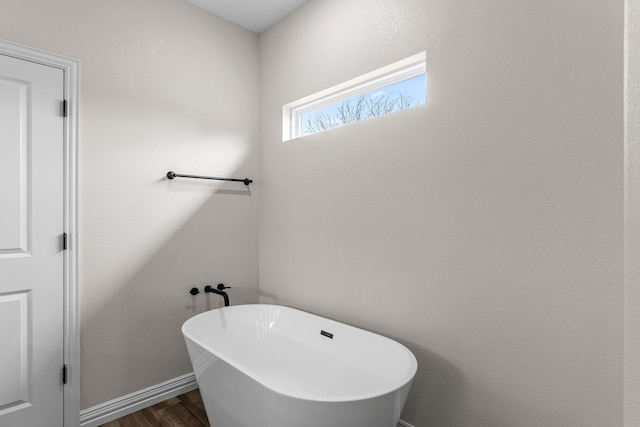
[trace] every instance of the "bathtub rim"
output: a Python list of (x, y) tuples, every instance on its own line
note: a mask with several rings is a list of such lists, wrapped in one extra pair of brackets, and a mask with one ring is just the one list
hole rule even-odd
[[(384, 335), (374, 332), (323, 316), (293, 307), (284, 305), (274, 304), (259, 304), (242, 304), (231, 306), (217, 308), (200, 313), (186, 320), (182, 325), (181, 330), (184, 338), (189, 340), (241, 372), (264, 387), (273, 392), (289, 398), (310, 401), (333, 403), (359, 401), (378, 398), (390, 394), (398, 392), (405, 387), (410, 386), (417, 372), (417, 361), (414, 354), (403, 344)], [(338, 323), (366, 334), (372, 334), (395, 345), (404, 350), (409, 359), (409, 368), (406, 374), (397, 381), (384, 390), (368, 393), (364, 393), (334, 398), (315, 398), (297, 395), (280, 390), (270, 385), (252, 371), (241, 364), (223, 354), (220, 354), (204, 343), (195, 339), (192, 334), (187, 333), (186, 329), (193, 319), (221, 310), (230, 311), (237, 307), (265, 307), (282, 308), (300, 312), (310, 316)]]

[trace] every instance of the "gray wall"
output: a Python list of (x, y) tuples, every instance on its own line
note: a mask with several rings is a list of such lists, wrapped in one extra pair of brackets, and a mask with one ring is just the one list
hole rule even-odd
[(195, 174), (257, 177), (259, 133), (258, 36), (179, 0), (40, 1), (0, 0), (0, 38), (69, 56), (81, 61), (80, 147), (80, 244), (82, 408), (90, 407), (192, 371), (179, 327), (194, 313), (222, 305), (219, 297), (192, 299), (187, 292), (192, 286), (221, 281), (233, 286), (232, 300), (234, 304), (257, 302), (258, 273), (257, 184), (247, 193), (242, 184), (219, 184), (177, 180), (171, 183), (163, 177), (168, 170)]
[(640, 265), (638, 261), (640, 257), (640, 1), (628, 1), (626, 16), (626, 84), (625, 105), (626, 109), (625, 162), (626, 169), (625, 184), (625, 332), (624, 340), (625, 344), (624, 374), (625, 384), (625, 427), (635, 427), (640, 425)]
[[(622, 426), (623, 334), (623, 1), (577, 0), (535, 2), (520, 0), (315, 0), (261, 36), (262, 127), (260, 229), (260, 300), (296, 306), (394, 337), (415, 351), (420, 367), (403, 419), (417, 426), (534, 427)], [(426, 49), (429, 100), (426, 106), (285, 143), (281, 142), (282, 105)]]

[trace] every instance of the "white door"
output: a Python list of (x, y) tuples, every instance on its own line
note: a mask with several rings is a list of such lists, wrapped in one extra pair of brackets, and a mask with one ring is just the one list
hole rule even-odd
[(62, 244), (64, 203), (64, 135), (62, 106), (64, 82), (63, 70), (0, 55), (0, 427), (63, 427), (63, 291), (64, 257)]

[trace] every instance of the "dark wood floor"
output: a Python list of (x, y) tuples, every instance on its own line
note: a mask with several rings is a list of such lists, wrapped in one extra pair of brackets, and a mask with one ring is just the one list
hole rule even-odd
[(195, 390), (162, 402), (102, 425), (101, 427), (210, 427), (205, 411), (199, 391)]

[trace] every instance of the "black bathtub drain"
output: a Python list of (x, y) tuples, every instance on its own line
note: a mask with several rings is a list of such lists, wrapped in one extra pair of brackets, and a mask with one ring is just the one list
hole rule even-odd
[(323, 330), (321, 330), (320, 334), (331, 339), (333, 339), (333, 334), (325, 331)]

